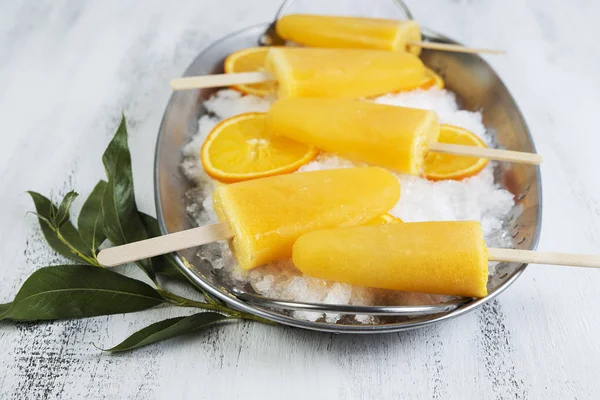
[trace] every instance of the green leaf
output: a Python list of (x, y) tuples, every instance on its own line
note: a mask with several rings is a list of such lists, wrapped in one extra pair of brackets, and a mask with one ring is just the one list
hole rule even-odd
[(204, 312), (187, 317), (177, 317), (154, 323), (133, 334), (116, 346), (105, 350), (111, 352), (120, 352), (130, 350), (161, 341), (186, 334), (198, 332), (207, 328), (212, 324), (230, 318), (214, 312)]
[(131, 165), (130, 160), (130, 154), (127, 143), (128, 135), (125, 116), (123, 114), (120, 123), (111, 141), (102, 156), (102, 160), (107, 176), (110, 177), (116, 173), (119, 165), (122, 161), (123, 156), (127, 158), (129, 166)]
[[(125, 117), (123, 116), (119, 127), (103, 156), (103, 161), (108, 178), (108, 182), (102, 201), (102, 205), (104, 232), (107, 238), (115, 245), (120, 245), (143, 240), (148, 238), (147, 232), (136, 207), (130, 154), (127, 143), (127, 133)], [(149, 261), (137, 262), (145, 271), (151, 279), (155, 280), (155, 274)]]
[[(181, 273), (172, 254), (167, 254), (152, 258), (151, 260), (153, 269), (156, 274), (160, 274), (178, 280), (185, 282), (189, 282), (187, 278)], [(157, 220), (153, 217), (141, 212), (139, 214), (148, 233), (149, 237), (156, 237), (161, 235)]]
[(60, 227), (64, 222), (69, 221), (70, 213), (70, 209), (73, 201), (78, 197), (78, 193), (74, 192), (75, 191), (71, 191), (66, 194), (58, 208), (55, 219), (53, 222), (55, 226)]
[(102, 204), (102, 200), (107, 184), (104, 180), (100, 180), (86, 200), (82, 208), (78, 218), (78, 228), (80, 235), (83, 240), (92, 251), (96, 252), (97, 248), (103, 243), (106, 238), (103, 231)]
[(0, 320), (2, 319), (2, 315), (9, 309), (12, 304), (13, 303), (8, 303), (4, 304), (0, 304)]
[(124, 116), (113, 139), (107, 148), (103, 156), (103, 161), (109, 181), (103, 199), (103, 209), (105, 220), (105, 230), (109, 239), (114, 244), (119, 245), (144, 239), (148, 237), (136, 207), (130, 154), (127, 143), (127, 130)]
[[(57, 265), (43, 268), (33, 273), (24, 283), (9, 307), (0, 315), (0, 319), (8, 319), (22, 321), (32, 321), (90, 317), (104, 315), (134, 312), (153, 307), (164, 302), (158, 292), (148, 285), (142, 282), (116, 273), (108, 270), (87, 265)], [(7, 306), (2, 304), (0, 310)]]
[[(49, 245), (58, 253), (70, 259), (92, 265), (97, 265), (93, 256), (83, 241), (75, 228), (69, 221), (69, 215), (67, 205), (64, 199), (61, 205), (66, 212), (65, 220), (59, 228), (53, 223), (57, 218), (59, 210), (49, 199), (42, 195), (32, 191), (28, 191), (35, 205), (40, 226), (44, 236)], [(73, 196), (71, 191), (65, 198), (69, 204), (68, 197), (72, 198)]]

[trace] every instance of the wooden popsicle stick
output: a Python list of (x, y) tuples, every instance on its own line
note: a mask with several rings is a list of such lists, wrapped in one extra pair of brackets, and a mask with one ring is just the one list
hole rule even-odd
[(100, 251), (97, 257), (98, 261), (102, 265), (111, 267), (176, 251), (231, 238), (233, 234), (228, 224), (224, 223), (215, 224), (191, 229), (170, 234), (106, 249)]
[(586, 267), (595, 268), (600, 268), (600, 256), (596, 255), (583, 255), (534, 251), (513, 249), (493, 248), (488, 248), (488, 259), (491, 261), (542, 264)]
[(467, 53), (477, 53), (500, 54), (504, 54), (504, 51), (500, 50), (479, 48), (472, 48), (466, 47), (459, 45), (440, 43), (419, 41), (408, 41), (407, 45), (420, 47), (421, 48), (454, 52)]
[(255, 72), (232, 73), (208, 75), (189, 77), (178, 78), (171, 80), (170, 84), (173, 90), (185, 90), (201, 88), (220, 87), (243, 84), (250, 84), (276, 80), (275, 76), (269, 72), (263, 71), (259, 71)]
[(494, 160), (537, 165), (541, 163), (543, 159), (540, 155), (534, 153), (530, 153), (488, 148), (442, 143), (437, 142), (430, 145), (429, 150), (430, 151), (441, 153), (464, 156), (469, 156)]

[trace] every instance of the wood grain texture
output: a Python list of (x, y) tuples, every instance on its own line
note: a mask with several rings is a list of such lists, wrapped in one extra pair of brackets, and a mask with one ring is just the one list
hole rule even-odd
[(224, 87), (243, 84), (257, 83), (276, 80), (275, 76), (272, 73), (264, 71), (260, 71), (256, 72), (247, 72), (235, 73), (217, 74), (193, 77), (177, 78), (171, 80), (170, 84), (173, 90), (186, 90), (198, 88)]
[[(513, 286), (492, 303), (468, 315), (435, 326), (409, 332), (376, 336), (331, 335), (246, 322), (118, 355), (103, 354), (93, 346), (109, 347), (150, 322), (192, 312), (162, 308), (141, 313), (35, 325), (0, 323), (0, 391), (2, 399), (88, 398), (191, 399), (343, 398), (478, 399), (597, 398), (600, 391), (600, 314), (598, 310), (600, 270), (531, 267)], [(180, 75), (198, 52), (220, 36), (271, 18), (280, 1), (182, 0), (178, 2), (88, 1), (25, 0), (0, 2), (0, 120), (3, 128), (0, 150), (0, 304), (10, 299), (27, 276), (38, 267), (63, 261), (45, 246), (35, 219), (24, 214), (33, 207), (25, 191), (31, 189), (58, 197), (74, 188), (87, 195), (102, 175), (101, 155), (118, 124), (122, 109), (129, 119), (136, 194), (141, 211), (154, 214), (152, 175), (153, 153), (159, 122), (170, 94), (169, 79)], [(600, 187), (597, 174), (599, 140), (597, 125), (600, 96), (599, 3), (591, 0), (555, 1), (412, 0), (408, 2), (418, 21), (471, 46), (505, 49), (506, 55), (486, 57), (513, 93), (534, 136), (539, 154), (543, 154), (544, 216), (540, 250), (597, 254), (600, 241)], [(338, 0), (329, 2), (306, 0), (315, 12), (320, 6), (332, 11), (350, 8), (373, 15), (395, 15), (387, 1)]]

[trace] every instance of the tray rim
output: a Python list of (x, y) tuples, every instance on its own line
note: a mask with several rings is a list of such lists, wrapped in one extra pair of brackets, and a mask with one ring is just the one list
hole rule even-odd
[[(528, 264), (521, 264), (505, 282), (483, 298), (475, 299), (456, 309), (436, 317), (430, 315), (419, 318), (414, 318), (406, 322), (387, 324), (359, 325), (339, 324), (304, 320), (280, 314), (254, 304), (242, 301), (232, 294), (226, 294), (190, 270), (190, 263), (181, 256), (180, 252), (175, 252), (176, 263), (179, 269), (191, 282), (235, 309), (253, 314), (280, 324), (309, 330), (332, 333), (372, 334), (377, 333), (388, 333), (411, 330), (459, 317), (476, 309), (493, 300), (512, 285), (526, 269)], [(160, 144), (168, 112), (175, 95), (174, 91), (169, 98), (159, 126), (159, 130), (156, 141), (154, 163), (154, 191), (155, 205), (159, 227), (162, 235), (168, 234), (165, 224), (159, 188), (159, 156)], [(257, 30), (266, 31), (271, 23), (262, 23), (249, 26), (226, 35), (216, 40), (201, 50), (188, 66), (182, 76), (194, 75), (190, 71), (197, 58), (222, 42), (250, 31)], [(541, 234), (542, 221), (543, 217), (541, 168), (536, 165), (537, 203), (537, 220), (531, 246), (531, 251), (537, 249)], [(461, 44), (448, 37), (425, 27), (421, 27), (423, 36), (452, 44)], [(523, 122), (525, 130), (534, 152), (536, 152), (535, 143), (526, 122), (523, 116)], [(514, 98), (500, 77), (496, 74), (501, 85), (505, 87), (515, 108), (523, 115)], [(496, 72), (487, 62), (483, 60), (492, 71)]]

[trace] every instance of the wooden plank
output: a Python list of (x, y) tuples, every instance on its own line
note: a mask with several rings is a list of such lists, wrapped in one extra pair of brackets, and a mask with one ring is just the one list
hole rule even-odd
[[(103, 355), (91, 345), (110, 346), (147, 324), (185, 312), (166, 308), (130, 315), (32, 325), (0, 324), (0, 393), (6, 399), (31, 398), (324, 398), (523, 398), (593, 398), (600, 390), (600, 362), (598, 270), (532, 267), (490, 306), (438, 326), (405, 333), (376, 336), (340, 336), (248, 323), (234, 325), (193, 338), (183, 338), (118, 356)], [(177, 5), (156, 1), (135, 7), (125, 2), (59, 2), (42, 0), (34, 2), (1, 2), (0, 7), (0, 60), (0, 112), (3, 130), (0, 152), (0, 257), (0, 303), (9, 300), (26, 277), (39, 266), (63, 262), (43, 244), (34, 219), (24, 214), (33, 207), (24, 192), (32, 189), (58, 197), (74, 187), (86, 195), (103, 174), (100, 156), (114, 131), (122, 108), (132, 123), (131, 138), (137, 199), (143, 211), (153, 213), (152, 172), (156, 132), (170, 92), (168, 81), (181, 73), (202, 48), (221, 36), (270, 18), (280, 1), (262, 0), (249, 5), (231, 0), (180, 1)], [(600, 29), (594, 18), (600, 14), (600, 3), (593, 2), (578, 8), (567, 2), (452, 2), (433, 0), (429, 2), (408, 2), (420, 22), (470, 45), (505, 49), (508, 54), (490, 59), (522, 108), (536, 141), (538, 153), (543, 154), (544, 228), (540, 250), (595, 253), (600, 242), (600, 188), (595, 167), (600, 140), (595, 133), (600, 78), (597, 73), (598, 54), (593, 51)], [(349, 0), (320, 3), (319, 7), (332, 13), (350, 7)], [(385, 8), (372, 3), (352, 0), (358, 12), (371, 13)]]

